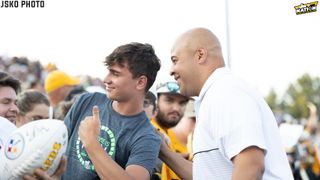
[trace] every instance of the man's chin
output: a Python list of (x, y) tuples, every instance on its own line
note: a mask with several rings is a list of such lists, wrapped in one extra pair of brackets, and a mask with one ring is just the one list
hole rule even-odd
[(173, 121), (169, 122), (166, 124), (167, 128), (171, 128), (176, 126), (179, 122), (180, 121)]
[(16, 118), (12, 117), (6, 117), (11, 123), (16, 124)]

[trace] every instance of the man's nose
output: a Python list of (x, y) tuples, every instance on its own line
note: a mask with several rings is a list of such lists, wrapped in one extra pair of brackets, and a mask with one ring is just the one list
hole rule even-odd
[(110, 73), (109, 73), (105, 76), (104, 81), (104, 83), (109, 84), (111, 83)]
[(18, 108), (16, 104), (15, 103), (11, 103), (10, 108), (9, 110), (12, 111), (18, 112)]
[(173, 106), (173, 110), (178, 111), (180, 112), (181, 110), (181, 105), (178, 103), (174, 103)]
[(174, 67), (173, 65), (170, 67), (169, 74), (170, 72), (170, 76), (174, 76)]

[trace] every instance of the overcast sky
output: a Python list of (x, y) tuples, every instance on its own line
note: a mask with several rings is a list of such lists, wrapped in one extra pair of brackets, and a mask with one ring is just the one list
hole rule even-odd
[[(225, 1), (199, 0), (174, 0), (168, 1), (136, 0), (99, 1), (95, 0), (88, 1), (80, 0), (45, 0), (45, 8), (24, 9), (20, 8), (0, 8), (0, 55), (13, 56), (25, 56), (34, 60), (39, 60), (44, 64), (51, 62), (55, 63), (61, 69), (72, 75), (87, 74), (102, 78), (107, 72), (102, 62), (105, 56), (111, 53), (113, 49), (120, 45), (131, 42), (140, 42), (149, 43), (153, 45), (162, 62), (162, 67), (159, 78), (168, 77), (168, 72), (170, 65), (170, 50), (174, 41), (182, 32), (195, 27), (205, 27), (210, 29), (219, 37), (223, 47), (223, 51), (226, 61), (230, 61), (232, 70), (239, 76), (257, 88), (261, 93), (266, 94), (272, 86), (279, 92), (283, 92), (289, 83), (295, 81), (298, 77), (307, 72), (314, 76), (320, 76), (319, 70), (320, 60), (320, 11), (312, 13), (300, 15), (295, 14), (294, 6), (312, 1), (285, 0), (279, 1), (274, 0), (254, 1), (244, 0), (240, 1), (229, 0), (228, 12)], [(229, 42), (227, 38), (227, 13), (229, 18)], [(227, 42), (230, 47), (228, 52)]]

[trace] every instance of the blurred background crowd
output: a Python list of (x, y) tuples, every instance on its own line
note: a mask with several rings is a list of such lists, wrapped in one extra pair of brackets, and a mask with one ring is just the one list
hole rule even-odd
[[(0, 71), (4, 71), (8, 73), (18, 79), (22, 82), (22, 89), (36, 89), (40, 91), (44, 92), (44, 86), (45, 78), (49, 72), (60, 69), (56, 65), (51, 63), (47, 64), (42, 64), (37, 60), (31, 60), (26, 57), (6, 57), (0, 56)], [(81, 83), (84, 87), (96, 86), (105, 87), (101, 79), (89, 76), (90, 75), (82, 75), (80, 71), (78, 78), (80, 79)]]
[[(308, 74), (304, 74), (295, 81), (289, 84), (284, 94), (278, 94), (275, 90), (271, 89), (265, 98), (274, 113), (277, 120), (282, 138), (295, 179), (320, 179), (320, 128), (319, 124), (320, 90), (320, 77), (313, 77)], [(19, 107), (22, 114), (27, 115), (29, 111), (23, 109), (23, 104), (32, 101), (27, 97), (37, 97), (46, 107), (50, 112), (48, 117), (41, 116), (37, 118), (34, 116), (29, 120), (34, 120), (44, 118), (52, 118), (63, 119), (66, 114), (73, 103), (77, 94), (85, 92), (101, 92), (105, 93), (105, 88), (102, 80), (88, 75), (83, 75), (80, 71), (78, 76), (74, 77), (69, 76), (66, 72), (60, 71), (56, 65), (51, 63), (47, 64), (42, 64), (36, 60), (31, 60), (26, 57), (4, 57), (0, 56), (0, 71), (6, 72), (21, 81), (22, 85), (22, 92), (18, 97)], [(154, 114), (157, 104), (157, 97), (151, 92), (147, 93), (144, 107), (151, 119)], [(55, 78), (63, 79), (65, 80), (55, 85)], [(28, 122), (21, 121), (16, 124), (18, 127)], [(41, 95), (32, 93), (34, 90), (41, 93), (45, 97), (40, 97)], [(182, 127), (182, 123), (179, 123), (175, 129)], [(188, 107), (185, 114), (189, 114), (187, 111), (193, 111)], [(61, 91), (56, 91), (64, 86)]]

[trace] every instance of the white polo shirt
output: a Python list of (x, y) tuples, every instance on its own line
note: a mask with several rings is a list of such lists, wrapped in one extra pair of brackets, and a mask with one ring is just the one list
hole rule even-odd
[(272, 112), (262, 97), (257, 92), (242, 81), (234, 77), (228, 68), (219, 68), (214, 71), (207, 80), (201, 90), (199, 97), (195, 103), (197, 118), (196, 126), (194, 131), (193, 148), (194, 155), (193, 162), (193, 179), (227, 180), (232, 178), (233, 166), (231, 159), (249, 146), (256, 146), (265, 150), (265, 170), (263, 175), (263, 179), (278, 179), (288, 180), (293, 179), (292, 173), (283, 147), (276, 122)]

